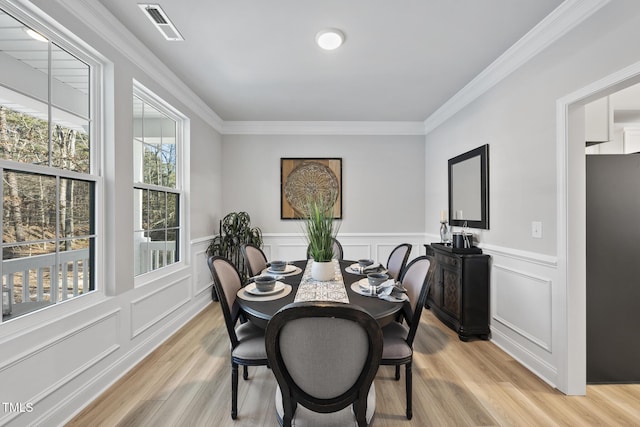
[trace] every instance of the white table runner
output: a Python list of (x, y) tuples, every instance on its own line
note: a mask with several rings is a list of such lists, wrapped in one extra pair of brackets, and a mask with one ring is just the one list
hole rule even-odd
[(337, 260), (332, 260), (335, 272), (334, 279), (329, 281), (318, 281), (311, 278), (311, 265), (313, 261), (309, 260), (306, 265), (304, 273), (293, 302), (320, 301), (327, 301), (349, 303), (347, 292), (344, 283), (339, 264)]

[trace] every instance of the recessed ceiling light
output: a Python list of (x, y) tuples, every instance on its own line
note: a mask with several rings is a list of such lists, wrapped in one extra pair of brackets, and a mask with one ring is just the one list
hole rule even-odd
[(47, 38), (44, 37), (44, 36), (32, 29), (27, 27), (22, 27), (26, 34), (27, 34), (32, 38), (38, 41), (44, 42), (48, 42)]
[(344, 34), (340, 30), (331, 28), (331, 29), (322, 30), (316, 34), (316, 42), (320, 48), (327, 50), (333, 50), (341, 46), (345, 38)]

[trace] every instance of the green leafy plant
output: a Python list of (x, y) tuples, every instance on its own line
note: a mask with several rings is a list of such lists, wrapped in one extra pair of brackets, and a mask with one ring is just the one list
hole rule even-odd
[(339, 229), (339, 222), (335, 221), (333, 217), (333, 208), (336, 197), (330, 194), (325, 197), (308, 198), (304, 220), (304, 224), (305, 232), (309, 247), (309, 253), (314, 260), (320, 262), (325, 262), (330, 261), (333, 257), (333, 251), (334, 241)]
[(206, 252), (208, 256), (223, 256), (228, 259), (235, 265), (242, 277), (243, 281), (248, 278), (247, 269), (241, 251), (241, 245), (249, 243), (253, 244), (259, 247), (263, 245), (262, 232), (259, 227), (251, 227), (250, 221), (250, 215), (246, 212), (231, 212), (224, 217), (220, 222), (220, 232), (210, 242)]

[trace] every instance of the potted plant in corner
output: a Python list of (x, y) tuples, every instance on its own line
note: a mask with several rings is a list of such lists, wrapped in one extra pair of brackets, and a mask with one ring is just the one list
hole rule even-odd
[(312, 258), (311, 275), (312, 278), (319, 281), (328, 281), (334, 278), (335, 272), (332, 260), (334, 242), (340, 225), (333, 219), (333, 208), (336, 198), (330, 195), (318, 196), (308, 199), (304, 220), (304, 224), (305, 232), (308, 243), (308, 251)]
[[(219, 255), (227, 258), (235, 265), (242, 278), (243, 282), (247, 279), (247, 268), (241, 252), (241, 244), (250, 243), (258, 246), (262, 246), (262, 232), (260, 228), (256, 227), (251, 227), (249, 214), (246, 212), (230, 212), (220, 222), (220, 232), (210, 241), (206, 251), (207, 256)], [(217, 302), (217, 296), (215, 293), (215, 288), (212, 288), (212, 299)]]

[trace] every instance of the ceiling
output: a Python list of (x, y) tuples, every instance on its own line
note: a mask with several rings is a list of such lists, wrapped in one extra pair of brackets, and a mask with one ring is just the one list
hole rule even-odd
[[(317, 2), (294, 0), (207, 0), (156, 0), (184, 37), (185, 41), (166, 41), (133, 0), (98, 0), (225, 121), (423, 121), (557, 7), (563, 0), (326, 0)], [(315, 33), (327, 27), (340, 28), (346, 35), (345, 45), (334, 51), (323, 51), (315, 45)]]

